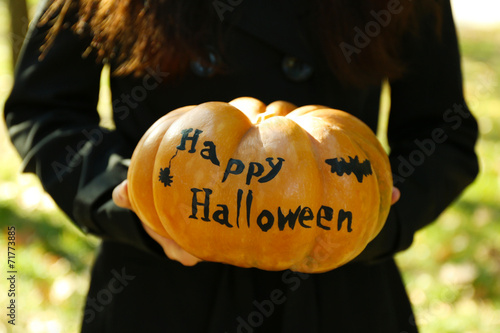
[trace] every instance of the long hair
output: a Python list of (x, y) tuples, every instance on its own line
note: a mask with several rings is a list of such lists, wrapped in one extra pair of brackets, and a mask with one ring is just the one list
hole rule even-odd
[[(149, 67), (159, 67), (173, 74), (181, 75), (187, 68), (190, 62), (206, 52), (207, 41), (220, 40), (221, 18), (213, 0), (191, 0), (187, 1), (171, 0), (54, 0), (41, 22), (45, 24), (52, 21), (44, 51), (48, 50), (58, 32), (65, 27), (64, 18), (69, 11), (77, 12), (77, 19), (71, 25), (78, 34), (89, 34), (91, 38), (90, 49), (96, 52), (99, 61), (112, 61), (116, 67), (114, 75), (142, 74)], [(423, 16), (427, 13), (432, 13), (434, 18), (438, 18), (439, 7), (438, 0), (401, 1), (389, 0), (309, 0), (309, 32), (310, 36), (319, 41), (319, 45), (331, 68), (344, 82), (357, 85), (363, 85), (380, 82), (382, 78), (397, 78), (405, 72), (405, 64), (401, 57), (403, 37), (416, 32)]]

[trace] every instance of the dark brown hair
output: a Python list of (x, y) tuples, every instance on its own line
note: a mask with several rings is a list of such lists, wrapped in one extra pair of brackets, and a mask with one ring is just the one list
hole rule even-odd
[(321, 42), (321, 47), (328, 60), (330, 67), (339, 77), (352, 84), (363, 85), (380, 82), (383, 78), (399, 78), (405, 71), (405, 61), (401, 58), (404, 38), (417, 38), (421, 24), (426, 24), (436, 31), (436, 35), (440, 36), (439, 25), (440, 6), (436, 0), (420, 0), (416, 1), (406, 0), (335, 0), (325, 1), (317, 0), (316, 5), (317, 29)]
[[(72, 26), (76, 32), (82, 34), (89, 33), (92, 39), (90, 48), (96, 52), (100, 61), (112, 61), (116, 66), (115, 75), (141, 74), (149, 67), (160, 67), (172, 74), (182, 74), (192, 59), (197, 58), (204, 53), (207, 40), (218, 34), (221, 21), (211, 0), (162, 0), (54, 0), (51, 6), (42, 19), (42, 24), (53, 20), (53, 25), (47, 37), (46, 51), (50, 46), (56, 35), (64, 26), (64, 16), (71, 10), (78, 12), (78, 17)], [(361, 85), (377, 82), (386, 77), (395, 78), (404, 73), (404, 63), (401, 59), (400, 54), (403, 36), (416, 31), (424, 11), (438, 13), (439, 6), (436, 0), (421, 0), (417, 1), (405, 0), (309, 0), (310, 11), (309, 18), (310, 34), (316, 38), (333, 71), (346, 82)], [(371, 23), (374, 28), (378, 22), (381, 26), (378, 32), (362, 50), (355, 43), (356, 35), (361, 31), (365, 33)], [(377, 14), (389, 13), (389, 22), (385, 16), (386, 25)]]

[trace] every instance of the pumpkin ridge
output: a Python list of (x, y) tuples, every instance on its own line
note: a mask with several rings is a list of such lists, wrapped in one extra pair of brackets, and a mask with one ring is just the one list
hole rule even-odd
[[(316, 228), (313, 233), (311, 240), (309, 247), (305, 254), (302, 258), (297, 258), (295, 263), (294, 268), (309, 267), (311, 262), (316, 265), (322, 266), (324, 264), (317, 261), (314, 256), (313, 252), (317, 245), (316, 241), (321, 234), (325, 231), (319, 228)], [(300, 127), (302, 131), (304, 131), (309, 140), (310, 150), (314, 158), (315, 165), (317, 170), (321, 169), (320, 168), (320, 153), (318, 147), (320, 144), (319, 140), (313, 135), (296, 120), (302, 118), (307, 113), (294, 117), (293, 121)], [(326, 176), (324, 173), (318, 172), (318, 176), (320, 177), (320, 182), (323, 186), (317, 188), (317, 195), (320, 199), (320, 203), (324, 203), (325, 199), (325, 190), (324, 186), (327, 182), (326, 181)]]
[[(392, 182), (392, 176), (388, 177), (389, 179), (385, 180), (383, 177), (383, 170), (378, 168), (374, 170), (374, 175), (377, 179), (378, 193), (382, 194), (379, 197), (379, 211), (378, 228), (377, 235), (383, 226), (390, 210), (390, 205), (388, 210), (384, 201), (385, 193), (381, 193), (382, 189), (383, 190), (382, 186), (385, 185), (386, 180)], [(389, 161), (384, 158), (386, 156), (377, 153), (380, 160), (384, 160), (383, 162), (388, 165)], [(391, 188), (391, 194), (388, 190), (387, 196), (389, 202), (392, 196), (392, 184), (386, 184)], [(366, 142), (366, 140), (364, 137), (360, 136), (356, 133), (353, 134)], [(364, 150), (362, 146), (360, 144), (360, 148)]]
[[(297, 160), (300, 160), (300, 156), (297, 151), (302, 150), (305, 142), (305, 140), (299, 140), (295, 139), (296, 133), (300, 133), (299, 137), (307, 137), (307, 151), (310, 156), (314, 156), (313, 147), (310, 140), (312, 137), (309, 133), (292, 119), (287, 118), (280, 116), (266, 118), (262, 123), (254, 125), (260, 130), (273, 123), (281, 124), (284, 120), (288, 125), (280, 125), (287, 128), (287, 132), (286, 139), (289, 145), (293, 145), (294, 145), (294, 149)], [(286, 267), (290, 267), (296, 264), (302, 260), (301, 258), (305, 258), (309, 255), (312, 245), (308, 248), (300, 247), (297, 246), (291, 247), (290, 252), (299, 252), (303, 254), (292, 259), (287, 260)], [(313, 230), (314, 226), (310, 231), (304, 230), (300, 241), (310, 244), (313, 243), (315, 235)], [(314, 165), (309, 167), (309, 169), (318, 170), (318, 166), (315, 159), (314, 161)], [(316, 189), (316, 194), (312, 194), (312, 196), (318, 198), (319, 191)], [(308, 241), (303, 241), (307, 234)], [(320, 173), (316, 171), (318, 177)], [(298, 143), (297, 147), (293, 144)]]
[[(369, 226), (369, 228), (365, 228), (365, 234), (369, 235), (373, 235), (374, 230), (378, 229), (380, 222), (380, 216), (381, 202), (380, 197), (376, 197), (377, 201), (377, 206), (378, 208), (376, 212), (377, 215), (374, 221), (373, 225)], [(357, 141), (350, 137), (353, 135), (358, 139), (365, 140), (355, 132), (349, 132), (350, 135), (346, 135), (353, 145), (354, 145), (364, 153), (366, 160), (369, 160), (371, 154)], [(372, 173), (372, 176), (375, 178), (373, 183), (375, 184), (376, 188), (375, 193), (379, 193), (380, 189), (378, 173), (378, 169), (375, 168)], [(368, 239), (370, 242), (373, 238), (369, 236)], [(370, 143), (366, 143), (370, 146)]]
[[(357, 131), (333, 124), (331, 120), (318, 116), (311, 115), (311, 113), (316, 114), (326, 111), (330, 111), (327, 109), (312, 109), (305, 113), (312, 117), (317, 118), (332, 127), (334, 127), (342, 133), (344, 131), (348, 131), (350, 136), (347, 136), (351, 142), (355, 142), (358, 147), (368, 156), (372, 155), (356, 140), (352, 140), (351, 136), (353, 136), (365, 143), (370, 147), (371, 147), (375, 150), (375, 154), (379, 154), (381, 160), (390, 168), (388, 161), (387, 154), (371, 129), (364, 123), (357, 118), (344, 111), (338, 110), (333, 110), (337, 115), (334, 116), (340, 115), (343, 121), (345, 119), (352, 123), (355, 123), (357, 127), (362, 127), (365, 132), (369, 132), (372, 134), (373, 140), (371, 140)], [(384, 224), (390, 209), (385, 209), (385, 205), (379, 197), (379, 206), (377, 223), (378, 231), (373, 237), (374, 238), (378, 233)], [(382, 167), (381, 169), (375, 168), (373, 174), (376, 179), (377, 187), (380, 193), (381, 188), (380, 186), (382, 181), (379, 173), (383, 172)], [(347, 118), (345, 115), (352, 116)]]
[[(312, 109), (298, 115), (294, 115), (288, 119), (290, 119), (304, 131), (309, 140), (310, 150), (312, 153), (317, 170), (323, 163), (320, 151), (321, 143), (307, 128), (303, 127), (305, 121), (309, 119), (313, 119), (327, 125), (329, 133), (341, 129), (332, 126), (319, 117), (311, 117), (309, 114), (317, 109)], [(297, 259), (291, 269), (298, 271), (310, 271), (319, 272), (317, 267), (324, 267), (324, 262), (323, 262), (315, 257), (315, 251), (318, 247), (317, 240), (323, 238), (325, 230), (317, 227), (312, 234), (310, 244), (307, 250), (302, 257), (298, 258)], [(320, 182), (323, 185), (317, 188), (317, 195), (320, 199), (320, 203), (325, 204), (326, 192), (325, 186), (328, 184), (327, 176), (325, 173), (319, 172)], [(337, 131), (341, 134), (344, 134), (340, 131)], [(336, 141), (338, 140), (333, 136)]]
[[(139, 218), (156, 232), (165, 237), (170, 238), (169, 234), (165, 230), (154, 205), (153, 187), (152, 178), (145, 180), (145, 184), (141, 184), (142, 177), (147, 175), (150, 171), (154, 175), (154, 162), (158, 152), (158, 148), (161, 143), (161, 139), (170, 126), (180, 117), (195, 106), (189, 105), (174, 110), (163, 116), (150, 127), (144, 134), (133, 153), (127, 175), (127, 179), (129, 179), (129, 196), (132, 207), (134, 211)], [(151, 142), (148, 140), (153, 140), (154, 158), (149, 158), (143, 157), (151, 151), (144, 146)], [(150, 211), (149, 202), (144, 203), (144, 197), (146, 194), (151, 201), (155, 210), (150, 212), (151, 216), (146, 212)], [(146, 191), (139, 191), (137, 198), (134, 190), (136, 185), (139, 187), (143, 186), (147, 187)], [(144, 158), (149, 165), (145, 166), (142, 161)], [(139, 170), (136, 166), (140, 163)], [(136, 184), (136, 179), (140, 183)], [(147, 170), (142, 171), (145, 167)], [(160, 137), (155, 139), (155, 136)]]
[[(375, 143), (367, 139), (367, 138), (356, 131), (354, 131), (347, 129), (341, 128), (341, 131), (348, 131), (350, 135), (346, 135), (349, 140), (359, 149), (365, 154), (366, 158), (370, 160), (372, 159), (370, 156), (378, 155), (380, 151), (374, 144)], [(384, 224), (387, 216), (384, 217), (383, 211), (384, 207), (380, 196), (377, 197), (378, 203), (378, 210), (376, 211), (377, 217), (370, 229), (369, 227), (365, 229), (366, 234), (373, 236), (369, 237), (369, 241), (373, 240), (373, 239), (380, 231)], [(378, 168), (373, 168), (372, 176), (374, 177), (377, 190), (376, 193), (380, 193), (381, 189), (381, 181), (379, 172), (380, 172)], [(369, 151), (371, 147), (374, 151), (373, 153)], [(365, 145), (361, 144), (359, 141), (365, 143)], [(385, 219), (382, 222), (381, 219)]]
[[(349, 141), (352, 147), (362, 151), (366, 160), (368, 160), (370, 154), (367, 153), (357, 141), (349, 136), (353, 133), (349, 131), (349, 135), (345, 134), (347, 130), (328, 121), (318, 116), (313, 116), (310, 114), (319, 111), (330, 111), (326, 109), (322, 110), (313, 109), (306, 113), (296, 116), (294, 120), (300, 125), (299, 121), (295, 120), (304, 117), (318, 121), (325, 125), (329, 133), (335, 133), (335, 135), (327, 135), (338, 142), (337, 136), (340, 136)], [(358, 255), (361, 251), (360, 244), (371, 238), (372, 232), (378, 227), (379, 223), (380, 200), (376, 203), (379, 208), (377, 211), (377, 218), (373, 220), (372, 226), (370, 228), (366, 228), (367, 222), (362, 229), (363, 233), (357, 238), (358, 244), (352, 248), (354, 249), (358, 249)], [(314, 242), (311, 247), (306, 256), (299, 261), (301, 264), (297, 265), (297, 267), (302, 267), (310, 265), (315, 262), (314, 251), (319, 250), (318, 242)], [(305, 128), (301, 126), (311, 139), (321, 145), (321, 142)], [(323, 231), (321, 228), (316, 231), (316, 240), (324, 238)], [(328, 185), (327, 174), (321, 173), (322, 184)], [(317, 166), (318, 164), (323, 162), (321, 156), (315, 153), (314, 154)], [(348, 261), (352, 253), (352, 251), (344, 255), (344, 261)], [(379, 190), (378, 177), (372, 182), (376, 184), (376, 192)], [(326, 197), (324, 188), (320, 197), (324, 198)], [(321, 147), (314, 147), (314, 152), (319, 151)], [(360, 138), (367, 142), (364, 138), (356, 133), (356, 137)], [(316, 262), (318, 266), (322, 267), (324, 263)], [(340, 267), (344, 262), (338, 264)], [(324, 241), (322, 245), (324, 250)], [(328, 238), (328, 234), (324, 237)]]

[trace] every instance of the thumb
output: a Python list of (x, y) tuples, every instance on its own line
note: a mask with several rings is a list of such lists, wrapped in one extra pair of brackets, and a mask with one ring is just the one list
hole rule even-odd
[(125, 180), (124, 181), (115, 187), (113, 191), (112, 196), (113, 200), (117, 206), (124, 208), (130, 209), (132, 208), (131, 203), (129, 199), (128, 192), (128, 182), (129, 181)]
[(392, 205), (396, 203), (400, 198), (401, 194), (399, 189), (395, 187), (394, 186), (392, 192), (391, 205)]

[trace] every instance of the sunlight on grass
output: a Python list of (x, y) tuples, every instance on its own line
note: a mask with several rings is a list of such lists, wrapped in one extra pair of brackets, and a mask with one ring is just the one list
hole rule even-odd
[(397, 259), (402, 269), (419, 325), (423, 333), (482, 332), (500, 332), (500, 222), (500, 176), (499, 172), (500, 158), (500, 115), (498, 111), (500, 107), (500, 28), (486, 34), (482, 31), (460, 30), (466, 98), (473, 112), (477, 116), (481, 132), (477, 148), (480, 160), (481, 170), (479, 177), (452, 206), (432, 225), (417, 233), (414, 243), (410, 249), (398, 255)]
[[(500, 28), (494, 31), (472, 30), (460, 30), (467, 100), (479, 122), (481, 134), (477, 149), (481, 163), (481, 172), (476, 182), (466, 190), (462, 197), (433, 224), (418, 233), (411, 248), (397, 256), (422, 333), (500, 332), (500, 173), (500, 55)], [(0, 227), (3, 232), (9, 224), (17, 227), (16, 255), (19, 274), (19, 321), (16, 328), (20, 332), (78, 332), (88, 284), (89, 270), (98, 241), (85, 236), (61, 213), (34, 176), (19, 173), (20, 159), (7, 138), (4, 123), (0, 127), (0, 150), (3, 154), (0, 169)], [(9, 92), (12, 82), (6, 2), (0, 2), (0, 102), (2, 106)], [(106, 118), (102, 124), (111, 128), (109, 105), (110, 101), (109, 89), (102, 89), (99, 109)], [(6, 240), (4, 236), (0, 241), (0, 253), (5, 259)], [(6, 304), (7, 294), (0, 291), (0, 304)], [(387, 111), (389, 102), (385, 93), (382, 106)], [(7, 326), (0, 320), (0, 333), (7, 332)], [(382, 133), (386, 125), (381, 124)]]

